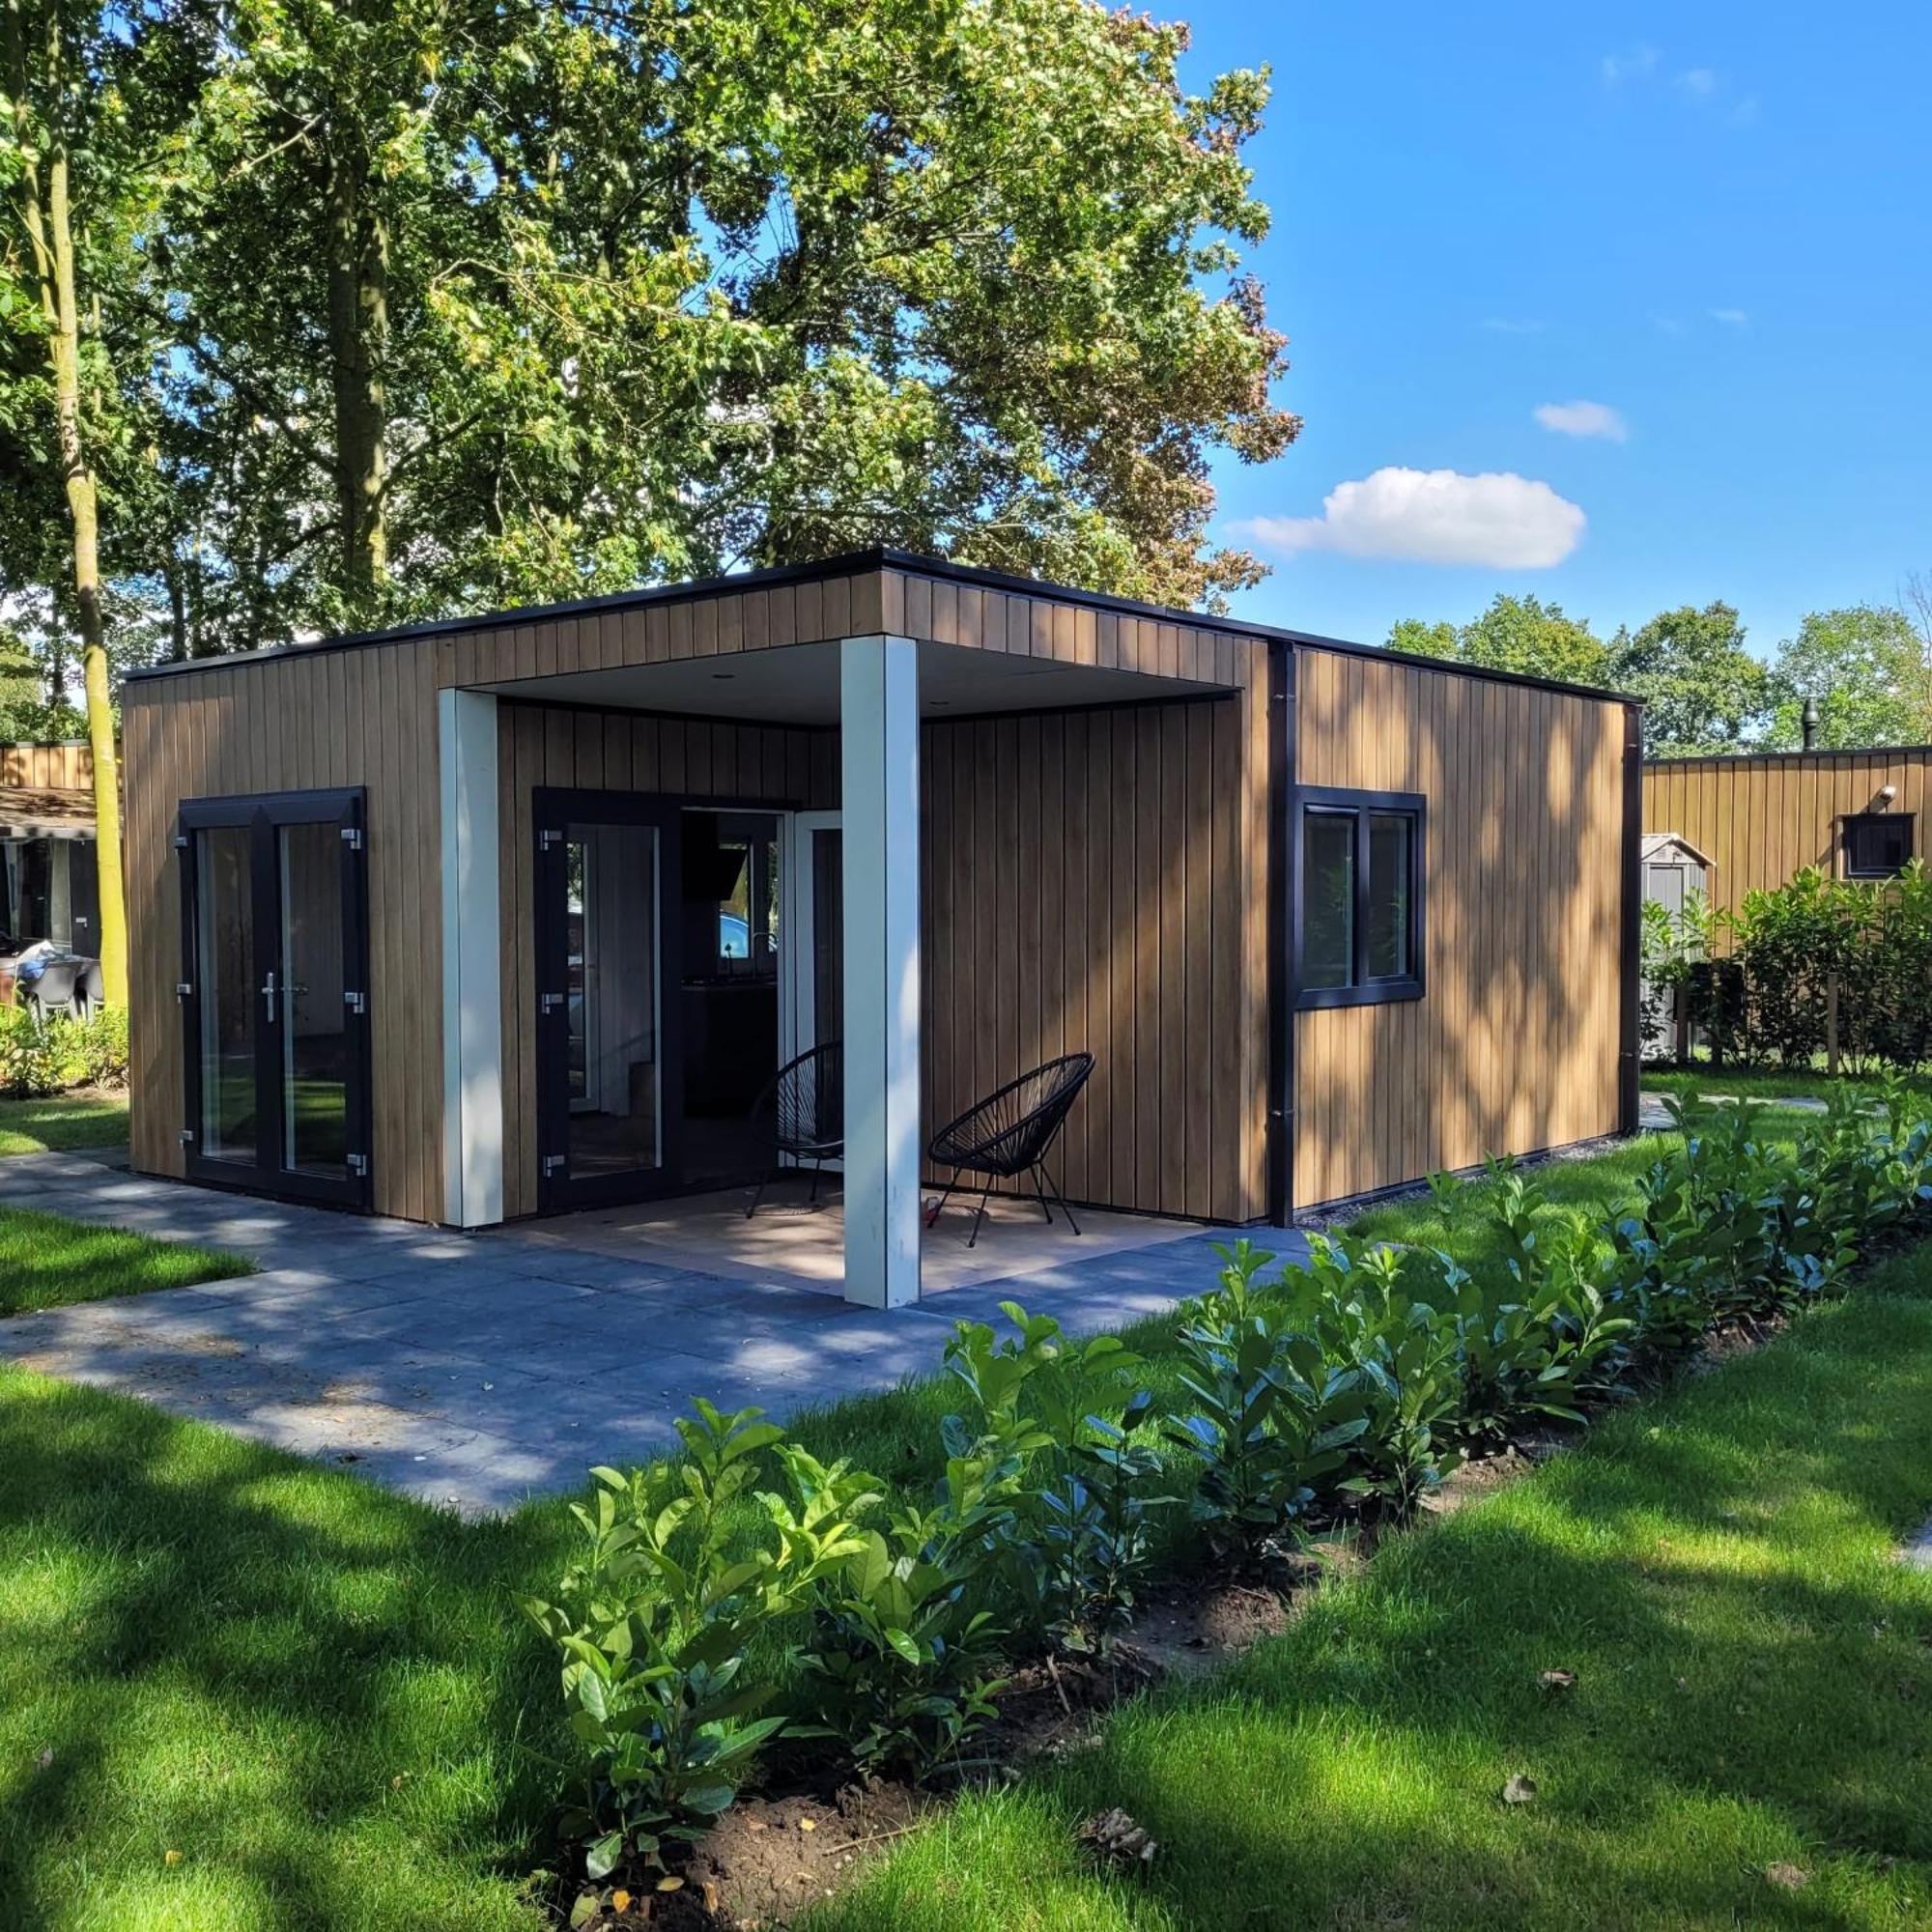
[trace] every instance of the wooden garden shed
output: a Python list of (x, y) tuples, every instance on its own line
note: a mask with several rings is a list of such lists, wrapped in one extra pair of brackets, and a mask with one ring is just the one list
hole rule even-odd
[(884, 1305), (917, 1295), (923, 1151), (933, 1125), (1035, 1064), (1089, 1050), (1096, 1067), (1055, 1154), (1058, 1183), (1075, 1203), (1237, 1225), (1270, 1222), (1501, 1152), (1553, 1148), (1634, 1125), (1638, 844), (1637, 708), (1614, 696), (875, 550), (820, 563), (177, 666), (132, 675), (124, 699), (133, 962), (133, 1158), (138, 1169), (465, 1227), (746, 1179), (754, 1093), (784, 1058), (838, 1034), (845, 1061), (845, 1293)]

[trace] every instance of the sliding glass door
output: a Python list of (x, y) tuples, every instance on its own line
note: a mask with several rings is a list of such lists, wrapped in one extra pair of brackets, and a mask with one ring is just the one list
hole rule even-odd
[(368, 997), (362, 800), (359, 790), (192, 801), (183, 806), (177, 838), (184, 885), (182, 998), (185, 1032), (185, 1144), (188, 1171), (197, 1178), (294, 1198), (367, 1207), (369, 1199)]

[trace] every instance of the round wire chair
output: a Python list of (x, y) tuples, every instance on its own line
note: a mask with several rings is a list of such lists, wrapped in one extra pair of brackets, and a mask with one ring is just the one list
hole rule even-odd
[(934, 1165), (952, 1168), (954, 1174), (926, 1218), (931, 1227), (965, 1173), (985, 1177), (968, 1245), (975, 1246), (992, 1188), (998, 1181), (1031, 1176), (1036, 1196), (1050, 1225), (1049, 1189), (1076, 1236), (1081, 1232), (1045, 1165), (1046, 1156), (1095, 1064), (1092, 1053), (1078, 1052), (1055, 1059), (1019, 1076), (940, 1129), (929, 1144), (927, 1156)]
[(780, 1160), (761, 1181), (745, 1215), (753, 1216), (771, 1180), (782, 1173), (786, 1156), (794, 1163), (811, 1162), (810, 1204), (816, 1207), (819, 1178), (825, 1162), (843, 1158), (843, 1060), (841, 1040), (816, 1044), (780, 1068), (753, 1106), (754, 1122), (769, 1116), (768, 1136)]

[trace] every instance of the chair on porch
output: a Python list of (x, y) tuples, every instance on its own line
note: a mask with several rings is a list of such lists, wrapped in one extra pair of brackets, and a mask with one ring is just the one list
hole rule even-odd
[(749, 1220), (755, 1212), (772, 1179), (778, 1178), (787, 1157), (792, 1163), (811, 1162), (810, 1204), (815, 1207), (820, 1174), (825, 1162), (843, 1158), (843, 1065), (842, 1041), (817, 1044), (780, 1068), (754, 1105), (753, 1122), (765, 1123), (777, 1157), (771, 1170), (760, 1182), (745, 1216)]
[(1046, 1157), (1095, 1064), (1092, 1053), (1078, 1052), (1058, 1058), (1027, 1072), (980, 1102), (937, 1132), (927, 1148), (931, 1163), (952, 1169), (952, 1177), (927, 1217), (927, 1226), (935, 1224), (948, 1199), (967, 1174), (985, 1178), (968, 1246), (975, 1246), (992, 1189), (999, 1180), (1031, 1177), (1035, 1195), (1051, 1224), (1048, 1189), (1076, 1236), (1081, 1232), (1045, 1165)]

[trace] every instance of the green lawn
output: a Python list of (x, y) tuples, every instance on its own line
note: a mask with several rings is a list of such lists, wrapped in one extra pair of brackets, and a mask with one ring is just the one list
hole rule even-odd
[[(1932, 1248), (1921, 1248), (1851, 1299), (1817, 1312), (1761, 1353), (1619, 1414), (1531, 1478), (1386, 1548), (1359, 1578), (1323, 1591), (1300, 1623), (1229, 1671), (1124, 1708), (1105, 1727), (1103, 1742), (1005, 1791), (968, 1799), (943, 1827), (916, 1835), (810, 1922), (817, 1932), (1156, 1930), (1210, 1926), (1513, 1927), (1923, 1926), (1932, 1920), (1932, 1578), (1892, 1562), (1892, 1545), (1932, 1509)], [(1080, 1819), (1117, 1804), (1146, 1825), (1163, 1848), (1148, 1880), (1103, 1878), (1087, 1866), (1072, 1836)], [(1536, 1781), (1533, 1803), (1506, 1806), (1499, 1793), (1519, 1774)], [(1574, 1691), (1542, 1691), (1544, 1669), (1576, 1671)], [(1786, 1865), (1807, 1876), (1794, 1890), (1767, 1874)]]
[(241, 1257), (211, 1252), (107, 1228), (89, 1226), (37, 1211), (0, 1208), (0, 1317), (64, 1305), (224, 1279), (252, 1272), (252, 1264)]
[[(1932, 1582), (1887, 1561), (1889, 1543), (1932, 1509), (1932, 1245), (1756, 1355), (1624, 1413), (1523, 1484), (1386, 1549), (1361, 1579), (1326, 1591), (1293, 1631), (1229, 1672), (1116, 1713), (1100, 1748), (960, 1806), (824, 1909), (823, 1927), (1158, 1928), (1220, 1925), (1916, 1925), (1932, 1917)], [(0, 1368), (0, 1925), (63, 1932), (107, 1924), (139, 1932), (541, 1932), (533, 1889), (560, 1735), (554, 1662), (512, 1607), (516, 1593), (550, 1589), (574, 1535), (559, 1502), (469, 1525), (334, 1472), (126, 1401)], [(849, 1453), (920, 1494), (934, 1474), (942, 1383), (831, 1409), (797, 1431), (819, 1453)], [(1079, 1817), (1117, 1803), (1150, 1824), (1165, 1850), (1147, 1883), (1103, 1880), (1086, 1868), (1070, 1837)], [(1635, 1150), (1563, 1170), (1575, 1206), (1619, 1191)], [(1534, 1805), (1505, 1809), (1496, 1793), (1519, 1771), (1542, 1787)], [(1578, 1671), (1577, 1690), (1552, 1700), (1534, 1682), (1552, 1666)], [(1798, 1893), (1762, 1877), (1779, 1860), (1815, 1874)]]
[[(1811, 1071), (1710, 1069), (1707, 1065), (1689, 1068), (1644, 1068), (1640, 1084), (1646, 1092), (1739, 1094), (1776, 1099), (1797, 1096), (1825, 1098), (1838, 1086), (1856, 1092), (1877, 1091), (1877, 1081), (1844, 1076), (1835, 1081), (1821, 1066)], [(1915, 1073), (1906, 1077), (1906, 1088), (1921, 1097), (1932, 1096), (1932, 1073)]]
[(125, 1094), (93, 1094), (85, 1095), (67, 1094), (38, 1099), (0, 1099), (0, 1156), (53, 1151), (114, 1146), (128, 1139), (128, 1101)]

